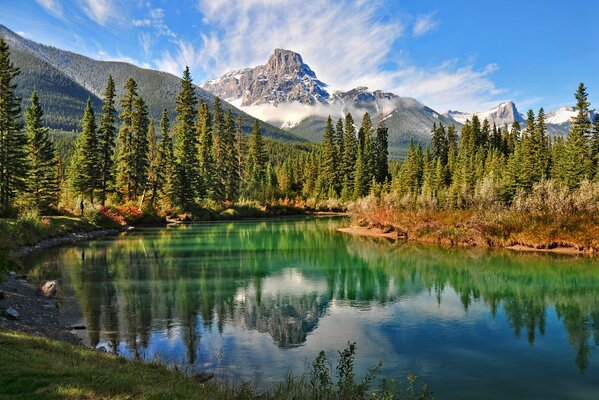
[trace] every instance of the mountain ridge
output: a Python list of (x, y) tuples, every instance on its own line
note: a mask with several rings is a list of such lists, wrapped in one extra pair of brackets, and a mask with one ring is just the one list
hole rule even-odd
[[(88, 96), (92, 99), (95, 110), (99, 113), (101, 105), (100, 98), (109, 75), (115, 80), (117, 99), (124, 93), (124, 83), (130, 77), (134, 78), (138, 84), (138, 92), (147, 103), (151, 119), (158, 121), (163, 108), (167, 108), (172, 121), (175, 116), (175, 101), (180, 85), (180, 78), (165, 72), (142, 68), (128, 63), (117, 61), (99, 61), (73, 52), (42, 44), (20, 36), (5, 26), (0, 24), (0, 37), (6, 40), (11, 49), (12, 59), (16, 66), (21, 68), (21, 73), (17, 79), (18, 95), (24, 99), (28, 99), (33, 88), (43, 89), (38, 91), (46, 112), (45, 118), (48, 126), (54, 129), (69, 130), (79, 129), (83, 106)], [(301, 142), (305, 140), (262, 121), (259, 121), (264, 134), (277, 139)], [(223, 108), (231, 110), (236, 118), (239, 114), (243, 119), (243, 131), (250, 132), (253, 117), (229, 104), (224, 103)], [(217, 97), (195, 85), (198, 98), (212, 105)], [(52, 99), (61, 99), (63, 104), (72, 106), (59, 109)], [(64, 84), (58, 85), (46, 76), (50, 70), (50, 78), (55, 77), (60, 78)], [(84, 89), (87, 93), (82, 93), (80, 88)], [(42, 66), (44, 74), (39, 71)]]

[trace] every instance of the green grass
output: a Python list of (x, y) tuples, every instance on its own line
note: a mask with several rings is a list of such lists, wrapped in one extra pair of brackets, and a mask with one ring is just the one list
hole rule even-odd
[(52, 216), (46, 217), (28, 216), (24, 216), (16, 219), (0, 219), (0, 248), (14, 248), (22, 246), (33, 245), (45, 239), (61, 236), (75, 232), (83, 232), (112, 227), (116, 226), (93, 222), (89, 220), (76, 217), (64, 216)]
[(393, 382), (383, 382), (375, 392), (369, 389), (381, 365), (374, 367), (362, 381), (354, 381), (354, 366), (355, 342), (339, 353), (339, 363), (336, 369), (339, 375), (337, 383), (333, 379), (332, 367), (322, 352), (315, 360), (309, 373), (298, 377), (291, 376), (266, 392), (258, 392), (248, 384), (236, 386), (212, 381), (202, 384), (178, 370), (170, 369), (158, 363), (144, 363), (53, 340), (12, 332), (0, 330), (0, 399), (249, 399), (341, 399), (345, 400), (384, 399), (426, 400), (433, 397), (425, 384), (420, 390), (415, 384), (415, 377), (409, 376), (407, 387), (403, 390)]

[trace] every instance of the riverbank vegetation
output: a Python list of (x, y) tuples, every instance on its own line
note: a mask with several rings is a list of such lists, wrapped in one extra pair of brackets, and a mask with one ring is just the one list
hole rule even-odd
[(402, 390), (396, 383), (384, 382), (378, 390), (373, 390), (373, 381), (380, 367), (373, 368), (362, 381), (356, 381), (353, 368), (355, 353), (355, 343), (338, 354), (340, 358), (335, 375), (323, 352), (316, 358), (309, 372), (301, 376), (289, 376), (286, 380), (265, 392), (260, 392), (247, 384), (236, 386), (210, 381), (205, 383), (202, 375), (190, 376), (178, 368), (170, 369), (158, 362), (145, 363), (54, 340), (12, 332), (0, 331), (0, 344), (3, 350), (0, 354), (0, 394), (3, 398), (36, 399), (120, 399), (125, 398), (148, 399), (164, 398), (191, 399), (338, 399), (392, 399), (421, 400), (433, 398), (427, 385), (417, 387), (414, 376), (408, 376), (406, 385)]

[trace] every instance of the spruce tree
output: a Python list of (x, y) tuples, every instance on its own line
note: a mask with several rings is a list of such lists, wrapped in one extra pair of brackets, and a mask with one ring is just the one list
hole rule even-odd
[(133, 198), (134, 188), (135, 164), (135, 152), (134, 133), (132, 125), (133, 116), (135, 109), (135, 101), (138, 97), (137, 88), (137, 84), (133, 78), (129, 78), (125, 84), (125, 91), (123, 96), (120, 101), (121, 105), (121, 112), (119, 116), (121, 121), (121, 125), (117, 139), (117, 167), (116, 190), (119, 200), (127, 201)]
[(250, 137), (249, 147), (246, 166), (247, 170), (246, 186), (246, 192), (255, 193), (264, 188), (266, 177), (266, 155), (264, 149), (264, 145), (258, 120), (254, 120), (251, 138)]
[(54, 146), (49, 137), (47, 128), (42, 125), (43, 112), (39, 102), (38, 93), (34, 90), (31, 95), (30, 106), (26, 108), (25, 117), (26, 131), (28, 139), (27, 144), (28, 166), (27, 187), (28, 197), (33, 207), (41, 211), (45, 211), (56, 207), (58, 202), (59, 187), (58, 176), (58, 162)]
[(240, 181), (237, 149), (235, 137), (235, 126), (232, 112), (229, 108), (225, 114), (223, 135), (225, 174), (225, 199), (229, 201), (234, 201), (238, 198), (240, 187)]
[(177, 201), (177, 173), (173, 147), (173, 142), (170, 130), (168, 115), (166, 108), (162, 112), (160, 123), (161, 140), (159, 148), (159, 159), (157, 171), (157, 182), (159, 195), (161, 199), (161, 203), (167, 208), (173, 207)]
[(148, 111), (145, 102), (141, 97), (137, 97), (134, 102), (134, 110), (131, 122), (131, 128), (133, 143), (133, 159), (134, 163), (133, 170), (131, 192), (129, 195), (129, 200), (137, 199), (140, 196), (144, 195), (147, 181), (149, 164), (150, 164), (149, 153), (148, 132), (149, 126)]
[(212, 188), (212, 199), (218, 201), (223, 201), (226, 196), (226, 191), (225, 187), (228, 174), (227, 171), (227, 156), (225, 147), (224, 118), (220, 100), (217, 96), (213, 105), (213, 117), (212, 140), (212, 158), (214, 162), (214, 176), (210, 184)]
[(343, 173), (342, 194), (342, 198), (346, 200), (353, 196), (354, 170), (355, 172), (357, 153), (357, 142), (355, 132), (355, 128), (352, 116), (348, 113), (345, 119), (345, 125), (343, 137), (343, 145), (342, 168)]
[(443, 166), (447, 164), (448, 150), (448, 141), (445, 128), (442, 123), (437, 127), (435, 123), (433, 124), (431, 141), (432, 149), (432, 157), (435, 159), (440, 159)]
[(14, 198), (26, 188), (27, 162), (27, 156), (25, 150), (27, 139), (21, 121), (21, 113), (20, 100), (15, 94), (16, 85), (13, 80), (19, 75), (19, 69), (14, 66), (10, 59), (9, 47), (4, 40), (0, 38), (0, 166), (0, 215), (6, 215), (10, 212)]
[(375, 166), (375, 177), (377, 182), (382, 184), (389, 178), (388, 155), (389, 155), (388, 148), (388, 129), (385, 125), (383, 120), (381, 120), (378, 125), (376, 133), (375, 148)]
[(335, 161), (336, 147), (334, 141), (334, 137), (335, 133), (331, 117), (329, 116), (326, 122), (323, 138), (321, 162), (320, 171), (319, 175), (321, 187), (319, 188), (321, 192), (326, 195), (330, 192), (335, 190), (335, 179), (337, 167)]
[(198, 148), (198, 191), (197, 193), (200, 198), (212, 197), (212, 192), (213, 188), (212, 183), (215, 179), (213, 156), (212, 121), (212, 116), (208, 104), (201, 100), (198, 110), (197, 126)]
[(194, 202), (196, 195), (198, 186), (197, 140), (194, 130), (197, 99), (188, 66), (186, 67), (181, 82), (181, 87), (176, 100), (177, 123), (175, 127), (176, 142), (175, 151), (175, 156), (177, 160), (178, 192), (178, 205), (182, 207), (188, 207)]
[(99, 187), (100, 177), (98, 142), (96, 121), (90, 98), (88, 98), (85, 109), (82, 121), (82, 131), (77, 140), (74, 154), (72, 160), (69, 174), (71, 186), (75, 193), (86, 199), (92, 204), (94, 203), (95, 191)]
[(599, 113), (595, 117), (594, 123), (593, 134), (591, 139), (591, 143), (590, 154), (592, 165), (592, 173), (594, 177), (594, 180), (599, 180)]
[(163, 179), (161, 175), (162, 173), (159, 168), (160, 166), (160, 155), (159, 157), (160, 150), (155, 129), (154, 122), (150, 121), (149, 127), (147, 132), (148, 152), (147, 188), (150, 193), (150, 200), (149, 204), (153, 207), (155, 204), (160, 183)]
[(112, 77), (110, 74), (108, 80), (102, 99), (104, 103), (102, 107), (103, 115), (100, 123), (99, 138), (99, 149), (101, 153), (100, 162), (100, 166), (101, 180), (99, 189), (100, 191), (100, 201), (102, 205), (105, 205), (109, 189), (114, 183), (114, 161), (115, 139), (116, 128), (115, 127), (116, 118), (115, 97), (115, 85)]
[(561, 176), (565, 184), (571, 189), (577, 188), (583, 179), (590, 176), (590, 156), (589, 152), (588, 139), (591, 129), (591, 123), (589, 117), (590, 112), (588, 98), (584, 84), (580, 83), (575, 94), (577, 102), (575, 107), (576, 115), (570, 122), (571, 128), (565, 146), (565, 152), (561, 166), (563, 169)]

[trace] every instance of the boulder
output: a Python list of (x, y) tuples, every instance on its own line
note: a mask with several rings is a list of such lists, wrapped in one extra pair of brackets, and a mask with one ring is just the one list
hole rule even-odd
[(9, 319), (16, 320), (18, 319), (20, 315), (19, 314), (13, 307), (9, 307), (3, 312), (3, 316)]
[(48, 298), (55, 298), (57, 294), (58, 284), (56, 280), (53, 280), (49, 281), (42, 281), (38, 287), (37, 290), (39, 293)]

